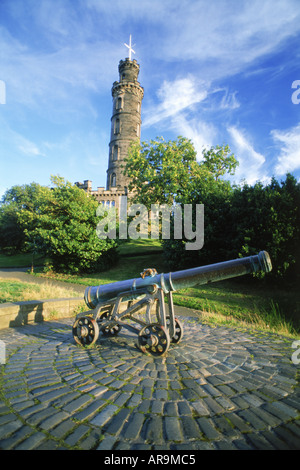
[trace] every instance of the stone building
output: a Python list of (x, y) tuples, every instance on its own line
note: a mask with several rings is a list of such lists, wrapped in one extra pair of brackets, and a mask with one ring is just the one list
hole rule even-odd
[(141, 126), (141, 107), (144, 91), (138, 81), (139, 65), (136, 60), (131, 60), (131, 53), (132, 49), (129, 49), (130, 53), (130, 57), (120, 61), (118, 69), (119, 71), (119, 81), (114, 82), (112, 88), (113, 107), (111, 121), (111, 129), (109, 147), (108, 163), (106, 187), (99, 187), (95, 190), (92, 189), (92, 181), (86, 180), (82, 183), (74, 183), (79, 187), (94, 195), (99, 202), (109, 207), (119, 207), (119, 200), (120, 196), (128, 195), (128, 178), (123, 173), (124, 160), (127, 156), (129, 146), (132, 141), (140, 140)]

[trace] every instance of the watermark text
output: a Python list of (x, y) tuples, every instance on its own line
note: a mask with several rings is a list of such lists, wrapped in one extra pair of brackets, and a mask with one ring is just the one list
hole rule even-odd
[(0, 80), (0, 104), (6, 104), (6, 86), (4, 81), (2, 80)]
[[(116, 239), (117, 235), (120, 239), (149, 239), (147, 238), (168, 240), (172, 239), (179, 240), (186, 239), (185, 250), (200, 250), (204, 244), (204, 204), (184, 204), (183, 207), (176, 205), (172, 206), (165, 204), (152, 204), (150, 212), (144, 204), (134, 204), (128, 207), (127, 196), (121, 196), (118, 214), (115, 207), (109, 208), (99, 204), (96, 213), (97, 216), (102, 218), (99, 222), (96, 230), (97, 236), (101, 239)], [(171, 233), (171, 227), (172, 225), (173, 233)], [(117, 234), (117, 224), (118, 226), (118, 235)]]
[(291, 359), (293, 364), (298, 365), (300, 364), (300, 340), (297, 340), (292, 343), (292, 348), (297, 350), (292, 354)]
[(5, 363), (6, 355), (6, 351), (5, 344), (1, 339), (0, 341), (0, 365), (6, 364)]
[(300, 80), (294, 80), (291, 87), (292, 89), (296, 89), (292, 94), (291, 99), (293, 104), (299, 104), (300, 102)]

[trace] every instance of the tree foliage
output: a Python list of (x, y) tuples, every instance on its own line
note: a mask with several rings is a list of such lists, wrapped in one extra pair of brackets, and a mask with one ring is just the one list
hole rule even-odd
[(226, 174), (234, 175), (236, 169), (239, 164), (234, 155), (231, 151), (228, 145), (218, 146), (218, 145), (209, 149), (210, 150), (204, 149), (203, 152), (203, 159), (202, 166), (206, 167), (209, 171), (214, 177), (216, 181), (222, 176)]
[(131, 178), (131, 182), (129, 186), (130, 191), (135, 191), (135, 201), (145, 205), (149, 208), (151, 204), (164, 204), (183, 203), (189, 199), (190, 195), (198, 185), (201, 178), (210, 176), (209, 169), (200, 166), (196, 159), (197, 154), (191, 141), (183, 137), (179, 137), (174, 141), (165, 142), (162, 138), (148, 142), (136, 142), (131, 145), (125, 168), (124, 173)]
[(299, 241), (300, 229), (300, 185), (292, 175), (288, 174), (285, 181), (278, 182), (274, 177), (268, 185), (258, 183), (252, 186), (245, 184), (238, 187), (230, 185), (225, 176), (234, 174), (238, 162), (227, 145), (213, 147), (203, 151), (203, 158), (201, 162), (197, 162), (195, 149), (191, 141), (182, 137), (166, 143), (163, 139), (135, 144), (131, 147), (125, 168), (126, 174), (132, 178), (130, 189), (135, 191), (135, 201), (144, 204), (149, 208), (152, 203), (166, 204), (204, 204), (204, 247), (198, 251), (185, 251), (186, 240), (164, 240), (163, 245), (165, 257), (169, 264), (170, 269), (176, 269), (226, 260), (258, 253), (261, 249), (270, 252), (273, 265), (272, 278), (296, 279), (299, 275), (300, 255)]
[(39, 252), (49, 257), (53, 267), (56, 271), (67, 272), (84, 272), (104, 269), (116, 259), (116, 242), (112, 240), (101, 240), (97, 237), (96, 230), (99, 219), (95, 214), (99, 203), (84, 191), (61, 178), (56, 176), (51, 178), (53, 189), (33, 184), (25, 187), (13, 187), (6, 196), (4, 205), (12, 211), (24, 238), (24, 243), (29, 251)]
[(214, 190), (210, 192), (203, 192), (200, 188), (197, 196), (189, 202), (194, 204), (203, 202), (205, 215), (204, 245), (201, 251), (189, 253), (185, 252), (183, 243), (179, 240), (171, 240), (164, 243), (166, 258), (170, 260), (172, 269), (184, 266), (208, 264), (225, 260), (234, 259), (240, 256), (249, 256), (257, 253), (262, 250), (268, 251), (271, 257), (273, 268), (270, 278), (296, 282), (299, 278), (300, 256), (300, 185), (292, 175), (288, 174), (284, 181), (278, 182), (275, 178), (265, 187), (261, 182), (251, 186), (246, 184), (240, 187), (232, 187), (224, 184), (215, 186)]
[(300, 259), (300, 249), (299, 245), (300, 235), (300, 185), (291, 174), (286, 174), (286, 180), (279, 182), (273, 177), (269, 185), (263, 186), (260, 182), (252, 186), (246, 185), (235, 190), (231, 203), (231, 220), (235, 224), (235, 245), (240, 247), (240, 253), (245, 256), (253, 254), (256, 250), (265, 249), (270, 253), (273, 264), (273, 276), (282, 279), (296, 280), (299, 275)]
[(19, 252), (24, 251), (28, 248), (26, 244), (26, 239), (23, 228), (19, 220), (18, 215), (21, 210), (25, 210), (34, 213), (39, 213), (41, 198), (51, 191), (50, 189), (33, 182), (34, 183), (23, 185), (16, 185), (5, 192), (0, 204), (0, 249), (7, 254), (13, 254)]

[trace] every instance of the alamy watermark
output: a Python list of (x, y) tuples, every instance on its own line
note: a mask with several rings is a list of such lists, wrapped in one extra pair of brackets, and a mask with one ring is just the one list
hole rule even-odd
[(0, 365), (1, 365), (5, 364), (6, 356), (6, 351), (5, 344), (1, 339), (0, 341)]
[(300, 364), (300, 340), (297, 340), (292, 343), (292, 348), (297, 350), (292, 354), (291, 359), (293, 364), (298, 365)]
[[(185, 250), (200, 250), (204, 244), (204, 204), (196, 204), (193, 211), (193, 204), (184, 204), (183, 207), (176, 205), (172, 206), (165, 204), (152, 204), (150, 212), (144, 204), (134, 204), (128, 207), (127, 196), (121, 196), (118, 214), (114, 207), (108, 208), (103, 205), (99, 205), (96, 212), (97, 216), (102, 217), (97, 226), (96, 231), (97, 235), (100, 239), (104, 239), (108, 238), (113, 239), (119, 238), (120, 239), (148, 239), (150, 234), (150, 239), (160, 239), (167, 240), (171, 239), (171, 218), (173, 218), (173, 238), (177, 240), (183, 240), (183, 234), (186, 241), (185, 246)], [(194, 225), (193, 222), (193, 214), (194, 216)]]
[(6, 86), (4, 81), (2, 80), (0, 80), (0, 104), (6, 104)]
[(292, 89), (296, 89), (292, 94), (291, 99), (293, 104), (299, 104), (300, 102), (300, 80), (294, 80), (291, 87)]

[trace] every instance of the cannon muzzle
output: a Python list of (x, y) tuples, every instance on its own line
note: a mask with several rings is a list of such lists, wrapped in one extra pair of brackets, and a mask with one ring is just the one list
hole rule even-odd
[(272, 268), (270, 257), (266, 251), (261, 251), (256, 255), (204, 266), (173, 272), (166, 274), (157, 274), (155, 269), (148, 269), (146, 275), (143, 273), (140, 278), (133, 279), (96, 286), (86, 287), (84, 298), (88, 308), (94, 309), (98, 305), (107, 302), (111, 302), (123, 293), (126, 293), (125, 300), (134, 300), (146, 293), (150, 294), (154, 293), (160, 288), (164, 293), (168, 293), (189, 287), (223, 280), (251, 273), (264, 272), (270, 272)]

